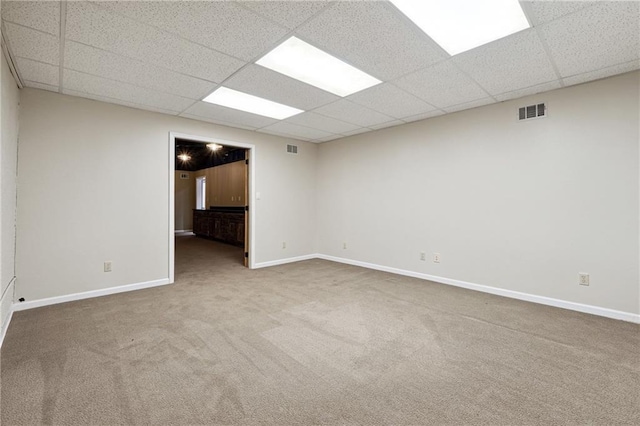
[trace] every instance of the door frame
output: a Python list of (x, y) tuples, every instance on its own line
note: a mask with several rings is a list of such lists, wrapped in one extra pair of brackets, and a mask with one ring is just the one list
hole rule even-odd
[(208, 143), (217, 143), (228, 146), (247, 149), (249, 153), (248, 181), (247, 181), (249, 197), (245, 200), (249, 210), (245, 213), (249, 214), (249, 225), (245, 232), (248, 233), (248, 266), (251, 270), (255, 268), (255, 234), (256, 214), (252, 204), (255, 197), (255, 174), (256, 154), (255, 145), (242, 142), (214, 138), (198, 135), (193, 135), (170, 131), (168, 143), (169, 147), (168, 151), (169, 155), (168, 173), (169, 181), (168, 190), (169, 194), (169, 204), (168, 208), (169, 212), (168, 235), (169, 248), (168, 259), (168, 268), (169, 282), (174, 284), (175, 262), (175, 139), (186, 139), (197, 142)]

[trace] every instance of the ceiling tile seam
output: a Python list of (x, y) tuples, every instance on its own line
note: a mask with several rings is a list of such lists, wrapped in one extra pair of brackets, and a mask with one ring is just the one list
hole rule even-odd
[[(421, 102), (426, 104), (435, 110), (442, 110), (438, 107), (427, 101), (415, 95), (400, 87), (393, 83), (393, 82), (389, 81), (384, 83), (390, 85), (409, 96)], [(393, 118), (400, 119), (410, 117), (413, 115), (417, 115), (418, 114), (414, 114), (403, 117), (395, 117)], [(358, 103), (358, 102), (352, 101), (353, 102), (363, 106), (366, 106)], [(379, 113), (380, 111), (375, 110)], [(430, 112), (432, 111), (428, 111), (426, 112)], [(384, 114), (387, 115), (389, 114)]]
[[(559, 82), (558, 81), (557, 79), (553, 79), (545, 82), (537, 83), (533, 85), (520, 88), (513, 90), (508, 91), (499, 93), (494, 96), (501, 96), (508, 95), (508, 94), (527, 90), (535, 87), (544, 85), (555, 82)], [(532, 96), (530, 95), (524, 95), (520, 97)], [(546, 93), (550, 90), (545, 90)], [(503, 101), (496, 101), (499, 102), (505, 102)], [(454, 108), (457, 105), (453, 105)], [(514, 99), (518, 99), (520, 98), (516, 98)], [(462, 104), (457, 104), (460, 105)]]
[[(308, 112), (312, 112), (315, 114), (322, 115), (322, 117), (327, 118), (349, 125), (355, 126), (362, 127), (362, 126), (339, 119), (332, 117), (326, 116), (314, 111), (305, 111)], [(288, 123), (310, 128), (312, 129), (325, 131), (327, 131), (321, 128), (318, 128), (307, 125), (300, 124), (288, 121), (287, 120)], [(333, 102), (329, 102), (329, 103), (321, 105), (315, 108), (320, 108), (323, 106), (327, 105)], [(289, 118), (292, 118), (296, 116), (293, 116)], [(328, 132), (331, 133), (333, 132)], [(338, 134), (340, 133), (335, 133)]]
[(268, 134), (284, 137), (290, 138), (294, 139), (308, 142), (312, 140), (310, 138), (302, 139), (301, 140), (301, 136), (297, 136), (289, 134), (285, 132), (276, 132), (270, 131), (272, 132), (262, 131), (264, 129), (263, 128), (257, 129), (254, 131), (256, 132)]
[[(93, 96), (100, 98), (101, 99), (89, 98), (82, 98), (93, 101), (100, 102), (104, 102), (127, 107), (141, 109), (149, 111), (147, 108), (153, 108), (157, 110), (165, 111), (164, 114), (175, 116), (179, 114), (175, 111), (167, 110), (167, 109), (152, 105), (141, 103), (128, 101), (121, 99), (89, 92), (81, 90), (67, 89), (73, 92)], [(67, 93), (62, 94), (69, 96), (77, 97), (79, 96)], [(130, 105), (125, 105), (117, 102), (126, 102), (126, 103)], [(105, 100), (116, 101), (114, 102), (109, 102)], [(154, 112), (159, 112), (157, 111), (151, 111)]]
[(60, 65), (58, 64), (54, 64), (36, 59), (31, 58), (24, 56), (17, 55), (13, 55), (13, 57), (17, 59), (21, 59), (29, 61), (34, 62), (41, 64), (52, 66), (57, 68)]
[(147, 23), (112, 10), (95, 3), (94, 1), (87, 1), (87, 3), (108, 13), (108, 14), (115, 15), (133, 22), (139, 25), (142, 25), (150, 27), (174, 37), (192, 44), (197, 45), (206, 49), (217, 53), (221, 55), (227, 56), (242, 62), (247, 62), (247, 60), (242, 58), (236, 57), (227, 53), (214, 49), (209, 46), (200, 43), (184, 37), (175, 33), (169, 31), (162, 27)]
[(177, 116), (181, 118), (189, 119), (198, 121), (203, 122), (231, 127), (242, 130), (245, 130), (254, 132), (258, 129), (252, 126), (242, 124), (242, 126), (246, 126), (244, 128), (234, 127), (238, 125), (224, 120), (211, 121), (209, 120), (214, 120), (207, 117), (203, 117), (196, 114), (189, 114), (185, 115), (179, 114)]
[(288, 31), (288, 32), (293, 31), (298, 28), (314, 19), (320, 14), (331, 7), (336, 3), (327, 2), (326, 5), (312, 15), (300, 24), (295, 27), (291, 30), (287, 27), (284, 26), (275, 20), (263, 14), (244, 5), (244, 2), (236, 2), (237, 5), (254, 14), (259, 16), (264, 19), (265, 19), (278, 26)]
[[(488, 97), (489, 97), (495, 101), (493, 102), (497, 102), (497, 99), (474, 78), (460, 67), (458, 65), (455, 61), (451, 61), (452, 65), (460, 72), (468, 78), (486, 93)], [(472, 102), (474, 101), (469, 101)]]
[(59, 39), (59, 82), (58, 87), (59, 93), (63, 93), (64, 71), (64, 64), (66, 32), (66, 0), (60, 0), (60, 26), (59, 30), (60, 34)]
[(198, 100), (193, 98), (171, 92), (168, 92), (164, 90), (159, 90), (149, 87), (127, 81), (116, 79), (111, 77), (107, 77), (100, 75), (95, 74), (80, 70), (70, 67), (65, 67), (65, 69), (79, 73), (115, 82), (124, 84), (151, 91), (155, 93), (159, 93), (173, 96), (189, 100), (198, 101)]
[[(542, 26), (556, 21), (585, 10), (591, 8), (598, 6), (605, 1), (599, 0), (594, 1), (582, 0), (577, 0), (584, 4), (591, 3), (578, 9), (568, 13), (560, 15), (550, 20), (543, 22), (532, 22), (532, 27)], [(523, 9), (529, 9), (533, 1), (526, 0), (526, 1), (519, 0), (520, 4), (524, 5)], [(628, 0), (606, 0), (609, 1), (630, 1)], [(551, 2), (559, 2), (564, 0), (551, 0)], [(527, 13), (525, 10), (525, 16)], [(535, 1), (541, 1), (537, 0)]]
[[(607, 69), (629, 64), (636, 64), (640, 65), (640, 59), (634, 59), (634, 60), (617, 63), (612, 65), (608, 65), (604, 67), (591, 70), (575, 74), (568, 75), (564, 77), (562, 77), (563, 80), (566, 79), (580, 76), (586, 74), (594, 73), (595, 72), (607, 70)], [(632, 72), (634, 71), (630, 71), (628, 72)]]
[(48, 86), (52, 88), (55, 88), (57, 92), (58, 86), (56, 85), (52, 85), (45, 83), (40, 82), (32, 80), (24, 80), (25, 86), (25, 87), (29, 87), (28, 83), (38, 84), (39, 85)]
[(69, 38), (67, 40), (72, 42), (78, 44), (103, 52), (105, 52), (118, 57), (137, 62), (143, 65), (155, 67), (172, 73), (209, 83), (218, 84), (220, 83), (213, 80), (205, 79), (201, 77), (174, 70), (158, 64), (151, 62), (146, 62), (135, 57), (128, 56), (92, 45)]
[[(313, 112), (324, 116), (329, 118), (336, 119), (334, 117), (324, 114), (321, 112), (317, 111), (318, 109), (331, 104), (343, 101), (350, 103), (374, 112), (387, 117), (390, 118), (389, 122), (395, 119), (387, 114), (374, 110), (373, 109), (359, 104), (349, 100), (343, 97), (343, 98), (337, 100), (321, 106), (316, 107), (306, 112)], [(344, 121), (348, 124), (352, 124), (352, 125), (364, 127), (358, 124), (343, 120), (338, 121)]]
[(2, 52), (5, 56), (8, 65), (11, 72), (14, 76), (16, 80), (18, 86), (21, 90), (24, 86), (24, 83), (13, 53), (9, 42), (7, 37), (5, 37), (5, 33), (4, 22), (0, 21), (0, 32), (2, 48)]
[[(147, 90), (153, 93), (159, 93), (176, 97), (176, 98), (180, 98), (191, 101), (194, 100), (184, 96), (157, 90), (151, 89), (147, 87), (142, 86), (128, 82), (125, 82), (111, 78), (96, 75), (82, 71), (75, 70), (70, 68), (65, 68), (68, 70), (73, 71), (78, 73), (95, 77), (114, 82), (141, 89)], [(72, 89), (70, 90), (79, 91)], [(111, 98), (114, 99), (119, 99), (117, 98)], [(121, 99), (119, 100), (126, 101)]]
[(2, 17), (2, 21), (19, 27), (28, 29), (48, 36), (51, 37), (59, 38), (60, 36), (59, 35), (50, 33), (30, 26), (15, 22), (7, 20), (3, 18)]

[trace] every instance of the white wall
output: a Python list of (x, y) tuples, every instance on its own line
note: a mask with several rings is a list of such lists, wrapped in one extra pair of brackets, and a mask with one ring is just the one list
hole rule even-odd
[[(170, 131), (252, 144), (256, 144), (255, 175), (256, 189), (263, 198), (255, 203), (256, 221), (256, 262), (263, 262), (315, 253), (316, 198), (314, 193), (317, 145), (296, 141), (300, 152), (296, 157), (285, 152), (288, 139), (32, 89), (24, 89), (21, 97), (18, 179), (17, 297), (24, 297), (27, 301), (168, 278), (168, 169), (169, 159), (168, 140)], [(107, 260), (113, 261), (113, 272), (104, 274), (102, 263)], [(287, 241), (287, 250), (281, 248), (281, 241)]]
[(0, 343), (2, 339), (2, 332), (9, 315), (14, 293), (15, 263), (15, 238), (16, 232), (15, 228), (16, 210), (16, 174), (18, 131), (19, 90), (6, 62), (4, 55), (0, 53), (1, 59), (1, 115), (0, 164), (0, 236), (1, 240), (0, 251)]
[[(320, 145), (318, 172), (318, 252), (337, 257), (636, 314), (640, 313), (639, 300), (639, 72), (625, 75), (353, 137)], [(545, 101), (550, 111), (547, 118), (517, 123), (517, 107)], [(578, 286), (578, 272), (590, 273), (590, 287)], [(438, 264), (431, 262), (433, 252), (441, 253), (442, 261)], [(418, 260), (421, 251), (427, 252), (427, 261)]]

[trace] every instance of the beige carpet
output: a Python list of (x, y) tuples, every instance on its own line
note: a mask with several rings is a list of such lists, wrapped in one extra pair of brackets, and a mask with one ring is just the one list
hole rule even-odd
[(335, 263), (314, 260), (254, 271), (242, 268), (240, 249), (192, 237), (178, 238), (175, 285), (15, 313), (2, 350), (2, 424), (267, 424), (276, 425), (349, 424), (375, 425), (462, 424), (512, 425), (521, 424), (640, 424), (640, 326)]

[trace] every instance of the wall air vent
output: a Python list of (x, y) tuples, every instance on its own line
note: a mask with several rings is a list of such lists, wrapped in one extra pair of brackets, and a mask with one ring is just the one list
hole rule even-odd
[(293, 154), (297, 154), (298, 152), (298, 147), (294, 145), (287, 145), (287, 152)]
[(539, 103), (541, 104), (532, 105), (524, 107), (519, 108), (518, 117), (519, 121), (531, 119), (536, 118), (541, 118), (546, 116), (547, 112), (546, 107), (544, 103)]

